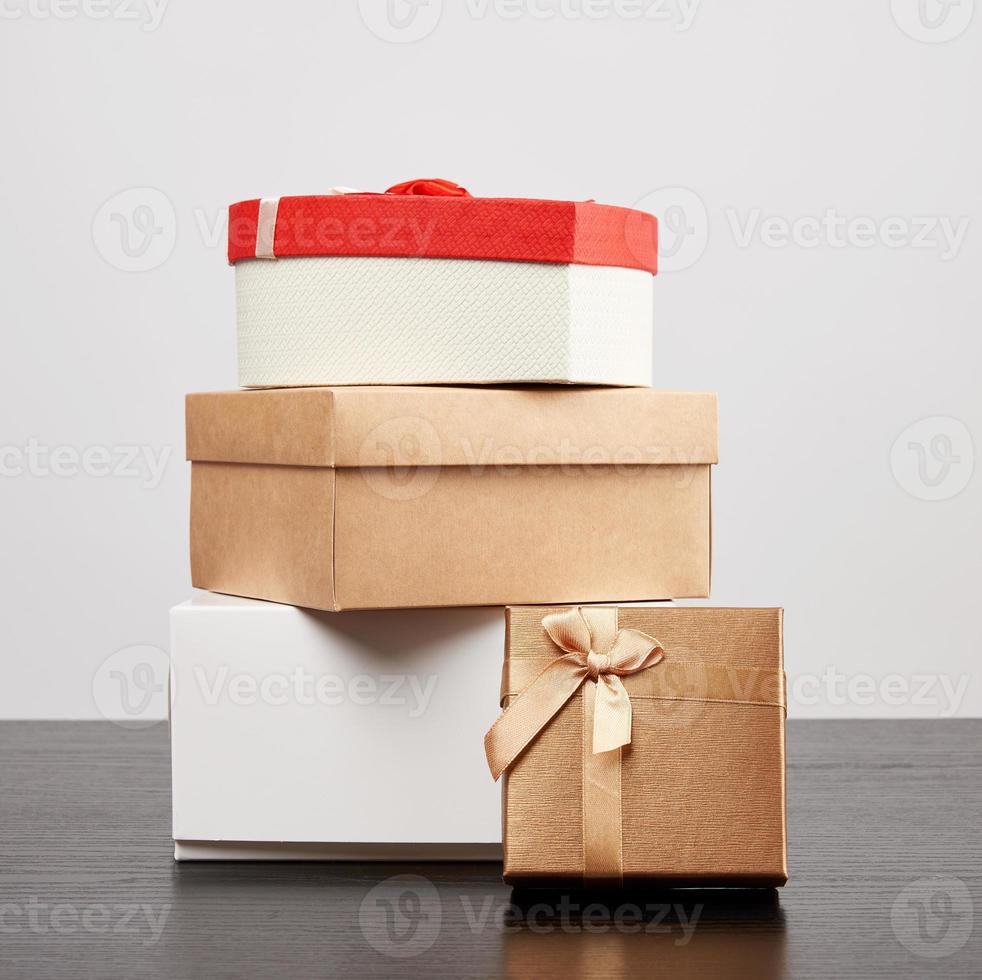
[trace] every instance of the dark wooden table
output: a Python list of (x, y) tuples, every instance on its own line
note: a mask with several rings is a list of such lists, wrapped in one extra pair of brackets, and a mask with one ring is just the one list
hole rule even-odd
[(790, 885), (778, 892), (582, 894), (518, 894), (502, 885), (497, 865), (174, 864), (170, 837), (169, 764), (165, 725), (135, 732), (106, 723), (0, 722), (0, 976), (5, 978), (152, 977), (573, 977), (665, 976), (677, 980), (693, 977), (912, 978), (982, 976), (982, 929), (973, 919), (982, 913), (982, 720), (933, 722), (799, 722), (789, 725)]

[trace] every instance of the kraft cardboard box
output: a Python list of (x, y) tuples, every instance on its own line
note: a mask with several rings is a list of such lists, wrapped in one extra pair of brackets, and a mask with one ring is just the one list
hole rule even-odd
[(187, 397), (187, 455), (191, 462), (191, 568), (194, 587), (327, 610), (650, 600), (708, 596), (710, 580), (710, 469), (717, 459), (716, 395), (607, 388), (338, 387), (281, 389), (194, 394)]

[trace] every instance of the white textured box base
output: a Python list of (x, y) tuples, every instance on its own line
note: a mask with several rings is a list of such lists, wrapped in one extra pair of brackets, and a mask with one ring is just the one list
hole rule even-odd
[(316, 256), (270, 260), (244, 260), (235, 264), (238, 335), (239, 383), (245, 387), (382, 384), (576, 383), (627, 386), (652, 385), (652, 277), (648, 272), (615, 267), (451, 259)]

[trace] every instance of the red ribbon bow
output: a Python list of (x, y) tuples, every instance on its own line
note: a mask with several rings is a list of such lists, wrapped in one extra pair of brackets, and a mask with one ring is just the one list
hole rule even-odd
[(437, 178), (417, 179), (407, 181), (394, 185), (386, 190), (385, 194), (403, 195), (428, 196), (471, 197), (470, 193), (464, 188), (454, 182)]

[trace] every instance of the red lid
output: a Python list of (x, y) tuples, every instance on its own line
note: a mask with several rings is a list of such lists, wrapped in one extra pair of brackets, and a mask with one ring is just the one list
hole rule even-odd
[(646, 270), (654, 274), (657, 269), (657, 223), (654, 216), (635, 210), (586, 202), (473, 197), (453, 182), (433, 179), (410, 181), (382, 193), (336, 191), (327, 195), (256, 199), (231, 205), (229, 212), (228, 258), (231, 264), (242, 259), (299, 256), (379, 256), (478, 259), (613, 266)]

